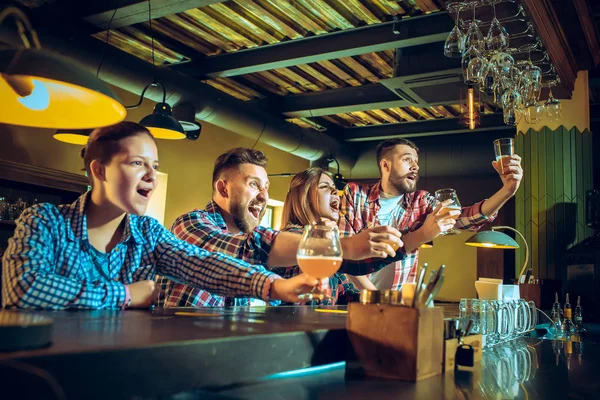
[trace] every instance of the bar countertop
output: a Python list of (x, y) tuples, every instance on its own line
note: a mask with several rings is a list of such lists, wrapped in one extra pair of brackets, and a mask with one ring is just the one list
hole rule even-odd
[(344, 364), (347, 342), (345, 314), (316, 312), (312, 307), (234, 307), (230, 308), (182, 309), (158, 309), (151, 311), (35, 312), (54, 319), (52, 343), (48, 348), (0, 353), (0, 386), (20, 388), (20, 398), (52, 393), (50, 381), (55, 382), (68, 399), (89, 398), (154, 398), (167, 395), (179, 394), (177, 398), (324, 399), (403, 398), (416, 399), (455, 398), (534, 398), (555, 399), (596, 397), (600, 391), (600, 344), (545, 340), (529, 338), (516, 340), (484, 352), (484, 360), (470, 373), (447, 373), (415, 383), (367, 378), (346, 378)]

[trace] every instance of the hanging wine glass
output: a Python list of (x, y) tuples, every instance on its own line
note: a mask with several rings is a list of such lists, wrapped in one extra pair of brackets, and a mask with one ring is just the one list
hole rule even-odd
[(481, 56), (482, 57), (478, 57), (472, 58), (469, 62), (465, 76), (465, 83), (471, 83), (475, 84), (479, 82), (482, 71), (487, 68), (488, 63), (485, 57)]
[(472, 2), (473, 12), (473, 18), (469, 25), (466, 36), (466, 41), (465, 45), (468, 47), (474, 47), (481, 52), (485, 51), (486, 45), (485, 39), (478, 25), (481, 21), (476, 20), (476, 2)]
[(503, 108), (503, 120), (506, 125), (508, 125), (513, 126), (517, 124), (516, 109), (516, 107), (512, 106), (507, 106)]
[(549, 91), (549, 96), (544, 105), (544, 110), (547, 117), (549, 121), (557, 121), (561, 116), (561, 102), (557, 99), (553, 97), (552, 90), (552, 86), (549, 87), (550, 93)]
[(493, 13), (493, 17), (486, 39), (487, 48), (492, 51), (499, 51), (508, 48), (509, 44), (509, 35), (505, 28), (502, 26), (496, 16), (495, 0), (492, 4)]
[(465, 7), (464, 3), (456, 2), (458, 3), (452, 3), (447, 6), (448, 11), (456, 13), (456, 20), (455, 25), (451, 31), (445, 42), (444, 47), (444, 56), (451, 58), (456, 58), (461, 57), (464, 51), (465, 47), (465, 36), (459, 26), (459, 17), (461, 8)]
[[(472, 60), (479, 60), (478, 62), (479, 66), (484, 59), (484, 58), (480, 51), (473, 47), (469, 47), (469, 49), (463, 54), (461, 62), (464, 80), (468, 84), (475, 84), (477, 81), (477, 69), (474, 73), (473, 68), (470, 72), (469, 69)], [(475, 68), (475, 63), (472, 67)]]
[(535, 124), (541, 122), (543, 117), (544, 109), (542, 105), (537, 102), (535, 102), (527, 107), (525, 114), (525, 118), (527, 123), (531, 124)]

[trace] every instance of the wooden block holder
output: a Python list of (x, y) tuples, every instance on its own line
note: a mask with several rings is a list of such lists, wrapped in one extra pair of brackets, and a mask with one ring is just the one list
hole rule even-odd
[(399, 305), (349, 303), (348, 308), (347, 329), (350, 344), (347, 356), (346, 371), (347, 375), (363, 375), (408, 381), (418, 381), (442, 373), (443, 355), (444, 351), (443, 312), (442, 308), (437, 307), (417, 309)]

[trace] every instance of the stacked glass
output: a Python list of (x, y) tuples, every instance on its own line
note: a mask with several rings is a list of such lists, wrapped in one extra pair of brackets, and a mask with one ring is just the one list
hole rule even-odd
[(469, 334), (481, 334), (483, 339), (483, 347), (484, 349), (522, 337), (535, 328), (537, 324), (537, 309), (532, 301), (528, 302), (522, 299), (506, 301), (497, 300), (461, 299), (459, 306), (459, 318), (461, 327), (465, 327), (470, 319), (472, 323)]

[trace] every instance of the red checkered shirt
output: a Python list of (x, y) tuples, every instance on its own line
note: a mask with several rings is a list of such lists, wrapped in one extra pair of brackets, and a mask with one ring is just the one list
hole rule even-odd
[[(341, 199), (339, 227), (341, 236), (351, 236), (370, 226), (377, 226), (376, 217), (380, 208), (379, 199), (381, 187), (381, 180), (375, 184), (369, 185), (360, 185), (352, 182), (347, 185)], [(426, 191), (420, 190), (403, 196), (398, 215), (396, 228), (404, 234), (417, 230), (424, 222), (427, 215), (431, 213), (435, 206), (435, 197)], [(405, 258), (395, 262), (395, 272), (394, 281), (391, 289), (399, 290), (403, 282), (414, 281), (418, 263), (419, 247), (410, 253), (398, 252), (407, 254)], [(468, 207), (463, 207), (462, 212), (455, 226), (458, 229), (475, 231), (481, 228), (485, 223), (493, 221), (497, 214), (487, 218), (480, 212), (483, 201)]]
[[(219, 252), (245, 261), (252, 264), (266, 265), (272, 244), (278, 232), (272, 229), (260, 226), (248, 233), (235, 234), (229, 231), (217, 204), (211, 200), (204, 210), (196, 209), (177, 218), (173, 224), (171, 229), (178, 238), (212, 252)], [(159, 275), (156, 281), (160, 289), (158, 304), (165, 307), (189, 306), (194, 307), (214, 306), (235, 305), (249, 305), (249, 299), (241, 298), (231, 299), (222, 297), (197, 288), (175, 282)], [(277, 305), (280, 302), (272, 302)]]
[[(218, 206), (214, 201), (210, 201), (204, 210), (194, 210), (179, 217), (175, 221), (171, 229), (178, 238), (212, 252), (219, 252), (242, 260), (252, 264), (267, 265), (269, 253), (278, 231), (272, 229), (259, 226), (249, 233), (234, 234), (229, 231)], [(225, 306), (226, 299), (203, 290), (175, 282), (162, 276), (157, 276), (157, 284), (160, 288), (158, 304), (165, 307), (184, 307)], [(403, 252), (398, 252), (394, 258), (389, 257), (385, 259), (377, 258), (358, 261), (344, 260), (341, 267), (340, 271), (356, 276), (369, 274), (378, 271), (390, 263), (406, 257)], [(351, 301), (356, 294), (354, 285), (348, 281), (347, 277), (343, 276), (331, 288), (337, 288), (341, 299), (340, 283), (344, 291), (344, 301)], [(295, 267), (274, 267), (273, 272), (289, 277), (294, 276), (294, 269), (298, 273)], [(233, 305), (249, 305), (249, 299), (235, 298)], [(271, 305), (280, 303), (272, 301)]]

